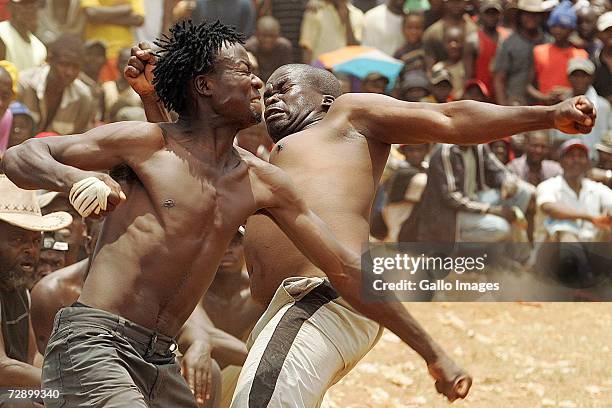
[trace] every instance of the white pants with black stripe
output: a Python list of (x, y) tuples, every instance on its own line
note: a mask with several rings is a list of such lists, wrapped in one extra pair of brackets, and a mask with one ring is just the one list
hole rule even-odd
[(338, 295), (325, 279), (296, 277), (284, 280), (267, 309), (254, 328), (247, 342), (249, 353), (241, 372), (231, 404), (231, 408), (258, 408), (269, 407), (306, 408), (319, 407), (328, 388), (338, 381), (355, 366), (360, 359), (374, 346), (382, 333), (382, 326), (353, 311)]

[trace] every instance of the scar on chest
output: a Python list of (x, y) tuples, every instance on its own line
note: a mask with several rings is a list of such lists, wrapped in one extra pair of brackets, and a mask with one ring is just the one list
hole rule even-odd
[(176, 204), (174, 200), (172, 199), (167, 199), (163, 201), (162, 204), (163, 207), (168, 209), (174, 207), (175, 207)]

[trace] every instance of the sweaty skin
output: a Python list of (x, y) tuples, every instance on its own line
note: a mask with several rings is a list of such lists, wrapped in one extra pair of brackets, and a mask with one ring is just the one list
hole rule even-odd
[[(386, 96), (369, 94), (347, 94), (336, 99), (317, 91), (308, 79), (294, 72), (292, 66), (284, 66), (275, 71), (268, 82), (264, 96), (266, 122), (271, 136), (279, 143), (270, 156), (270, 162), (286, 171), (303, 193), (306, 201), (329, 226), (342, 242), (354, 251), (360, 253), (362, 244), (368, 241), (370, 208), (392, 143), (409, 144), (436, 142), (471, 144), (484, 143), (524, 131), (555, 127), (573, 133), (588, 132), (594, 123), (595, 115), (592, 104), (582, 96), (552, 107), (503, 107), (470, 101), (441, 104), (412, 103), (402, 102)], [(245, 240), (245, 253), (250, 274), (252, 297), (263, 304), (268, 304), (284, 278), (298, 276), (326, 276), (323, 272), (300, 254), (295, 246), (285, 238), (277, 227), (263, 217), (256, 214), (248, 219)], [(362, 302), (359, 296), (361, 286), (355, 279), (328, 275), (332, 283), (357, 310), (394, 331), (426, 360), (431, 374), (438, 380), (435, 386), (451, 400), (467, 395), (450, 390), (454, 379), (463, 374), (399, 303), (383, 307)], [(125, 74), (135, 78), (141, 72), (150, 72), (154, 59), (148, 52), (136, 47)], [(167, 117), (155, 102), (144, 79), (134, 88), (141, 94), (150, 120), (162, 120)]]
[[(6, 175), (18, 185), (27, 189), (41, 188), (68, 193), (76, 182), (92, 176), (103, 180), (112, 190), (108, 200), (110, 204), (87, 279), (78, 300), (84, 304), (122, 316), (138, 324), (172, 337), (177, 334), (210, 284), (234, 233), (247, 217), (259, 211), (274, 217), (285, 231), (295, 237), (297, 245), (313, 255), (313, 261), (329, 272), (341, 273), (344, 268), (358, 271), (359, 258), (338, 244), (316, 215), (307, 209), (288, 178), (281, 170), (232, 145), (236, 131), (257, 123), (261, 113), (260, 95), (261, 81), (252, 74), (246, 51), (239, 44), (221, 48), (215, 72), (196, 76), (190, 91), (196, 99), (188, 113), (176, 123), (159, 125), (139, 122), (125, 122), (99, 127), (80, 135), (32, 140), (7, 150), (2, 163)], [(96, 171), (114, 168), (120, 165), (128, 165), (134, 176), (121, 186), (107, 175)], [(163, 204), (170, 200), (176, 204), (169, 208)], [(121, 197), (123, 191), (127, 197), (122, 203)]]

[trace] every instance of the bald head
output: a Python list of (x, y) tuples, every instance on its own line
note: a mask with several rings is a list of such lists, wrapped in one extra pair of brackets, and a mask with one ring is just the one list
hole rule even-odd
[(280, 77), (289, 77), (293, 81), (317, 90), (323, 95), (330, 95), (336, 98), (342, 94), (340, 82), (331, 72), (305, 64), (287, 64), (277, 69), (271, 76), (268, 82), (272, 82)]
[(280, 35), (280, 25), (278, 21), (274, 17), (270, 16), (264, 16), (257, 20), (256, 29), (257, 33), (264, 33), (271, 34)]

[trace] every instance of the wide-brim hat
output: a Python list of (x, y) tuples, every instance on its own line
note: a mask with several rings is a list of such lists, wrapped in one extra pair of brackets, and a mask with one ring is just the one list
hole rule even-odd
[(37, 200), (35, 191), (21, 189), (14, 184), (4, 175), (0, 175), (0, 220), (12, 225), (31, 231), (55, 231), (69, 226), (73, 221), (72, 217), (69, 213), (61, 211), (48, 214), (43, 217)]
[(524, 11), (536, 13), (543, 13), (551, 11), (558, 3), (557, 1), (545, 0), (520, 0), (513, 2), (508, 6), (508, 12), (517, 11)]

